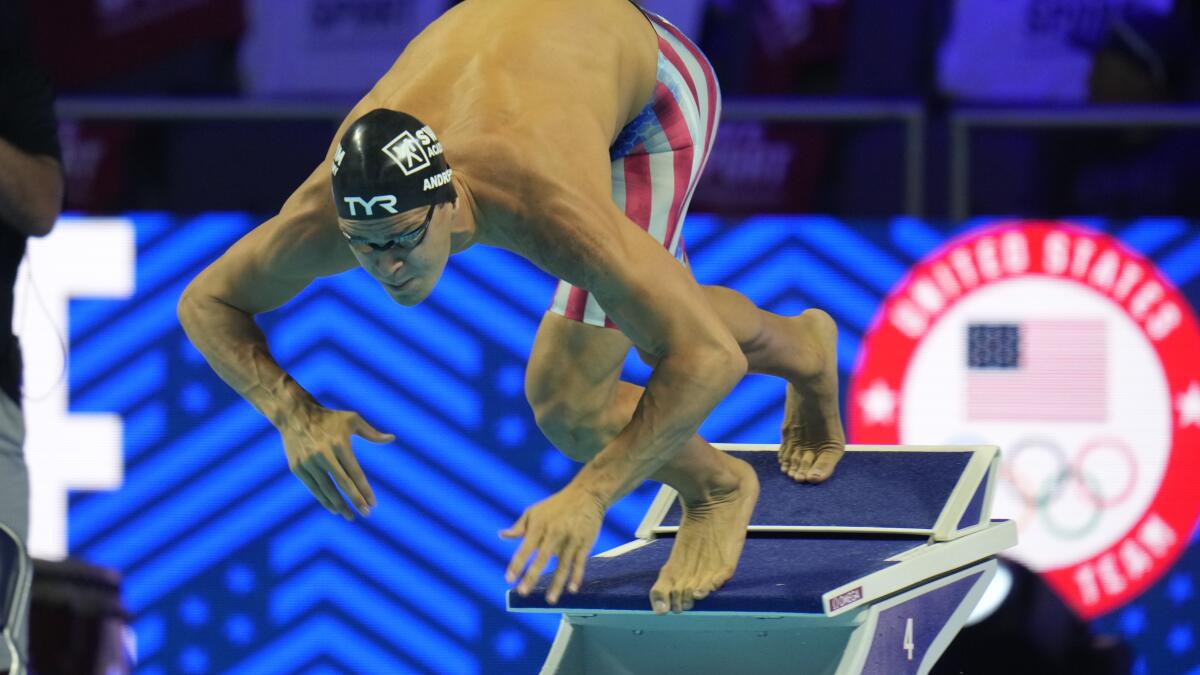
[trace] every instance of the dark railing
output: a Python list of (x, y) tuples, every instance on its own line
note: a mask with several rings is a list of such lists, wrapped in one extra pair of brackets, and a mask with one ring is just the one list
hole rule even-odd
[[(1115, 107), (1043, 108), (963, 108), (949, 112), (949, 194), (951, 218), (958, 222), (972, 215), (970, 201), (970, 172), (972, 132), (983, 129), (1076, 129), (1153, 127), (1200, 128), (1200, 106), (1125, 106)], [(784, 99), (727, 99), (723, 106), (723, 119), (846, 124), (899, 123), (903, 128), (904, 213), (917, 217), (925, 216), (926, 136), (927, 111), (922, 103), (912, 100), (881, 100), (788, 98)], [(185, 121), (280, 120), (339, 121), (352, 106), (352, 102), (264, 101), (239, 99), (79, 98), (64, 98), (56, 106), (61, 120)]]

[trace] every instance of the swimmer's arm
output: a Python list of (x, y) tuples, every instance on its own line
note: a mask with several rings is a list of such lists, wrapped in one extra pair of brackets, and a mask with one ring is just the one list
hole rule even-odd
[[(548, 246), (538, 245), (537, 250), (564, 252), (541, 255), (534, 261), (556, 275), (591, 291), (612, 320), (643, 351), (657, 361), (630, 423), (599, 453), (583, 467), (573, 482), (609, 506), (639, 485), (680, 450), (712, 410), (744, 376), (748, 364), (735, 339), (707, 301), (695, 280), (661, 245), (625, 217), (611, 200), (595, 199), (592, 203), (567, 206), (547, 228)], [(554, 246), (556, 233), (566, 233), (566, 240)]]
[(280, 213), (244, 236), (189, 284), (178, 303), (177, 314), (187, 336), (221, 378), (278, 427), (300, 407), (316, 406), (316, 401), (271, 357), (265, 336), (253, 316), (282, 306), (315, 279), (349, 270), (357, 264), (337, 229), (327, 181), (319, 179), (320, 168), (285, 204)]

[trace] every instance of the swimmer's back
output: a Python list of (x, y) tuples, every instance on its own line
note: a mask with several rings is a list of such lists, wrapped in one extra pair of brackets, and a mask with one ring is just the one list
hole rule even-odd
[(378, 105), (409, 112), (426, 122), (447, 140), (447, 149), (478, 134), (530, 131), (549, 124), (597, 125), (612, 137), (642, 109), (654, 88), (657, 40), (648, 20), (627, 0), (467, 0), (444, 14), (413, 40), (368, 96)]

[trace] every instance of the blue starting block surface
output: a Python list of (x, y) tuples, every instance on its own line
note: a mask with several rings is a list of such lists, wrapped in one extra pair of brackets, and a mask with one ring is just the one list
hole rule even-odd
[(510, 611), (562, 613), (563, 622), (542, 672), (547, 674), (659, 672), (722, 673), (792, 673), (801, 659), (809, 672), (825, 675), (920, 675), (927, 672), (960, 628), (995, 570), (991, 556), (1016, 543), (1016, 529), (1010, 521), (990, 521), (990, 506), (999, 452), (994, 446), (850, 446), (832, 478), (821, 485), (797, 484), (778, 470), (776, 446), (717, 445), (755, 467), (762, 487), (735, 576), (724, 586), (682, 614), (656, 617), (650, 609), (649, 592), (669, 556), (682, 513), (675, 491), (664, 485), (641, 522), (637, 540), (589, 559), (581, 591), (562, 595), (557, 606), (544, 602), (551, 575), (545, 574), (528, 597), (508, 592)]
[[(800, 485), (780, 471), (773, 452), (733, 452), (756, 467), (761, 480), (763, 492), (776, 497), (786, 492), (793, 492), (788, 499), (775, 498), (759, 501), (749, 523), (752, 528), (803, 527), (809, 528), (931, 530), (942, 512), (972, 454), (968, 452), (942, 453), (918, 461), (917, 452), (848, 453), (828, 482), (815, 485)], [(676, 499), (663, 519), (662, 526), (678, 526), (683, 511)], [(842, 485), (853, 486), (853, 490), (839, 489)], [(914, 485), (921, 485), (921, 490), (908, 489)]]
[[(775, 613), (821, 613), (823, 592), (887, 568), (892, 557), (924, 545), (925, 539), (895, 536), (850, 539), (833, 536), (811, 536), (800, 542), (793, 538), (753, 538), (747, 540), (736, 574), (719, 592), (697, 603), (694, 611)], [(558, 606), (550, 606), (544, 600), (548, 578), (544, 576), (530, 596), (510, 595), (510, 609), (535, 608), (563, 611), (574, 609), (617, 611), (648, 611), (648, 591), (668, 558), (673, 539), (654, 540), (615, 556), (604, 556), (591, 559), (586, 570), (585, 583), (578, 594), (562, 594)], [(797, 558), (798, 542), (804, 557)]]
[[(862, 532), (927, 535), (945, 541), (987, 524), (989, 472), (997, 457), (994, 449), (986, 447), (910, 449), (904, 446), (850, 446), (830, 480), (816, 485), (800, 485), (779, 470), (776, 451), (770, 446), (724, 445), (730, 454), (746, 461), (756, 469), (762, 492), (747, 529), (751, 532)], [(677, 530), (683, 512), (674, 491), (666, 487), (655, 499), (637, 533), (640, 538), (669, 534)]]

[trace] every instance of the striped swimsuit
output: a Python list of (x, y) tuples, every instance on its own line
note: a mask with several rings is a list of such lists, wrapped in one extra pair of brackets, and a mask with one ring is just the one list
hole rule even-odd
[[(657, 83), (651, 99), (638, 116), (621, 130), (611, 147), (613, 199), (630, 220), (649, 233), (683, 264), (687, 264), (682, 234), (682, 224), (694, 190), (704, 168), (717, 128), (721, 105), (719, 88), (712, 67), (697, 46), (665, 19), (643, 10), (658, 35)], [(571, 319), (598, 326), (614, 326), (591, 293), (559, 280), (550, 310)]]

